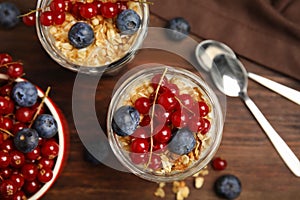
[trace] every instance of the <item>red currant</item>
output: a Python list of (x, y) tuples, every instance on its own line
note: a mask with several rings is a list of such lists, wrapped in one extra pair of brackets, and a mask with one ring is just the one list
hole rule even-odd
[(11, 159), (11, 158), (8, 152), (2, 151), (0, 151), (0, 168), (5, 168), (9, 166)]
[(12, 174), (10, 177), (10, 181), (11, 179), (14, 183), (14, 185), (18, 188), (16, 189), (20, 189), (24, 184), (25, 179), (24, 178), (21, 174), (17, 173)]
[(134, 164), (144, 164), (148, 161), (148, 157), (147, 153), (132, 153), (132, 151), (129, 155), (131, 160)]
[(64, 12), (54, 12), (53, 19), (53, 23), (56, 25), (60, 25), (64, 23), (66, 16)]
[(149, 168), (153, 169), (154, 170), (155, 170), (161, 167), (162, 163), (161, 161), (161, 157), (160, 156), (156, 154), (152, 154), (151, 161), (149, 165)]
[(13, 170), (12, 172), (12, 168), (8, 167), (4, 168), (1, 169), (0, 167), (0, 176), (4, 179), (9, 179), (7, 178), (11, 177)]
[(46, 26), (50, 26), (54, 24), (54, 19), (53, 12), (51, 11), (43, 11), (40, 16), (40, 21), (42, 25)]
[(64, 12), (66, 9), (66, 5), (65, 0), (52, 0), (50, 4), (50, 9), (51, 11)]
[(149, 125), (151, 121), (151, 119), (149, 115), (145, 115), (142, 119), (139, 124), (140, 126), (144, 127)]
[(75, 2), (72, 7), (71, 12), (72, 15), (76, 18), (80, 19), (81, 17), (80, 13), (81, 5), (83, 5), (83, 3), (81, 2)]
[(64, 0), (65, 6), (65, 10), (66, 12), (70, 12), (71, 11), (73, 3), (72, 5), (72, 1), (74, 0)]
[(41, 153), (40, 151), (40, 147), (38, 145), (35, 149), (30, 152), (25, 154), (25, 157), (30, 160), (34, 161), (38, 159), (39, 158)]
[(21, 173), (24, 177), (26, 181), (31, 181), (36, 179), (38, 173), (38, 169), (36, 165), (31, 163), (26, 163), (21, 169)]
[(27, 123), (25, 122), (30, 122), (32, 119), (34, 115), (34, 113), (30, 108), (26, 107), (20, 107), (20, 108), (16, 110), (15, 116), (18, 121), (20, 122)]
[(171, 111), (166, 111), (162, 105), (156, 104), (154, 112), (154, 118), (156, 123), (159, 124), (167, 124), (171, 122)]
[(4, 140), (0, 146), (0, 150), (2, 150), (6, 152), (9, 152), (14, 149), (14, 145), (12, 140), (8, 139), (6, 140)]
[(133, 134), (131, 136), (135, 138), (142, 138), (146, 139), (150, 137), (149, 131), (150, 132), (147, 128), (139, 127), (141, 128), (137, 128)]
[(28, 127), (27, 124), (19, 122), (17, 122), (13, 125), (12, 132), (14, 134), (15, 134), (24, 128), (27, 128)]
[(186, 94), (182, 94), (178, 96), (178, 98), (184, 107), (188, 108), (189, 109), (193, 109), (194, 103), (194, 101), (192, 97), (190, 96), (192, 95)]
[(29, 194), (33, 194), (37, 192), (40, 188), (41, 187), (41, 183), (40, 182), (36, 180), (31, 180), (33, 181), (25, 181), (24, 186), (23, 184), (23, 189), (25, 193)]
[(5, 53), (0, 53), (0, 66), (3, 65), (7, 64), (8, 63), (12, 62), (12, 58), (9, 54)]
[(218, 170), (224, 170), (227, 166), (227, 161), (221, 158), (221, 157), (217, 157), (212, 160), (212, 165), (213, 169)]
[(202, 125), (203, 126), (199, 127), (198, 131), (200, 131), (200, 133), (204, 135), (210, 130), (211, 124), (209, 120), (205, 118), (202, 119), (203, 121)]
[(4, 134), (0, 133), (0, 145), (3, 143), (4, 139)]
[(170, 140), (171, 136), (171, 129), (167, 126), (163, 126), (161, 129), (160, 127), (155, 129), (154, 132), (154, 137), (153, 135), (154, 140), (160, 143), (166, 143)]
[(9, 100), (7, 98), (0, 96), (0, 114), (4, 115), (6, 114), (10, 114), (8, 113), (9, 105)]
[(94, 0), (96, 1), (93, 1), (93, 4), (96, 6), (97, 10), (97, 14), (100, 15), (101, 15), (101, 10), (102, 2), (98, 0)]
[(15, 200), (23, 200), (27, 199), (26, 195), (25, 194), (22, 190), (17, 191), (13, 196), (12, 199)]
[(34, 26), (36, 22), (36, 13), (35, 12), (28, 15), (23, 16), (22, 19), (23, 23), (28, 26)]
[(160, 153), (165, 151), (167, 144), (168, 143), (161, 143), (154, 141), (153, 150), (153, 152)]
[(0, 95), (4, 97), (6, 96), (10, 96), (11, 90), (12, 92), (12, 86), (13, 88), (12, 84), (7, 84), (3, 86), (0, 88)]
[(100, 9), (101, 9), (101, 13), (103, 17), (108, 18), (112, 18), (116, 16), (117, 16), (118, 12), (118, 7), (116, 3), (108, 2), (104, 3), (103, 3)]
[(201, 101), (199, 103), (198, 101), (199, 112), (201, 117), (207, 116), (209, 112), (209, 106), (205, 103), (207, 102)]
[(44, 169), (41, 169), (38, 174), (37, 177), (38, 181), (42, 182), (40, 183), (45, 183), (49, 182), (52, 178), (53, 177), (53, 173), (51, 169), (47, 169), (48, 168)]
[(82, 4), (80, 7), (80, 15), (84, 18), (89, 19), (97, 15), (97, 8), (95, 4), (93, 3), (84, 3), (86, 4)]
[(52, 169), (54, 165), (54, 160), (52, 159), (45, 158), (41, 158), (38, 162), (38, 168), (41, 169)]
[[(11, 131), (13, 127), (13, 120), (7, 117), (1, 116), (0, 117), (0, 128), (4, 129), (8, 131)], [(1, 133), (0, 133), (1, 135), (3, 134)]]
[(174, 94), (170, 92), (165, 92), (161, 94), (158, 98), (157, 103), (163, 106), (166, 111), (169, 111), (174, 110), (179, 103), (176, 99)]
[(118, 13), (120, 13), (125, 10), (128, 9), (127, 2), (122, 1), (118, 1), (116, 2), (118, 9)]
[(141, 138), (137, 138), (133, 140), (131, 144), (131, 151), (135, 153), (144, 153), (148, 152), (150, 144), (149, 143), (147, 139)]
[(140, 114), (147, 114), (149, 112), (151, 105), (151, 103), (149, 99), (145, 97), (142, 97), (138, 98), (135, 102), (134, 107), (138, 110)]
[(22, 167), (25, 163), (25, 157), (23, 153), (19, 151), (15, 150), (12, 150), (10, 153), (11, 158), (10, 165), (10, 166), (14, 168), (18, 168)]
[(171, 120), (173, 125), (178, 128), (183, 127), (187, 125), (189, 121), (189, 117), (187, 113), (185, 111), (177, 110), (176, 111), (172, 113)]
[[(161, 74), (157, 74), (153, 76), (151, 80), (151, 85), (154, 89), (155, 91), (157, 88), (157, 87), (161, 80), (162, 76)], [(164, 86), (168, 84), (168, 79), (165, 77), (163, 77), (163, 79), (160, 85), (160, 86)]]
[(17, 188), (12, 180), (8, 179), (4, 180), (0, 183), (0, 192), (1, 196), (6, 197), (11, 197), (17, 192)]
[(172, 83), (168, 83), (166, 87), (168, 88), (168, 90), (176, 96), (180, 95), (179, 94), (179, 89), (177, 85)]
[(10, 64), (8, 67), (7, 71), (7, 75), (11, 77), (12, 78), (17, 78), (22, 76), (23, 74), (23, 65), (20, 63), (12, 63), (14, 64)]
[(15, 108), (14, 101), (10, 99), (9, 98), (7, 104), (8, 102), (8, 104), (5, 111), (6, 114), (10, 114), (13, 113), (13, 112)]
[(42, 144), (41, 151), (42, 156), (47, 158), (52, 159), (56, 157), (57, 157), (57, 156), (59, 152), (59, 147), (58, 143), (54, 140), (48, 140), (46, 141)]

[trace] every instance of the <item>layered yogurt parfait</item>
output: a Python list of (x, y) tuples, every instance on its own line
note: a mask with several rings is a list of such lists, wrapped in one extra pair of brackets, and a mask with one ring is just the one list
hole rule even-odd
[(149, 17), (149, 10), (147, 2), (143, 2), (131, 0), (50, 0), (39, 0), (37, 4), (37, 21), (36, 26), (39, 39), (44, 48), (52, 58), (62, 66), (72, 70), (90, 74), (98, 73), (103, 71), (110, 72), (114, 71), (132, 59), (134, 55), (142, 43), (146, 35)]
[(217, 150), (222, 137), (223, 117), (220, 105), (216, 96), (207, 84), (197, 75), (184, 69), (164, 66), (149, 66), (149, 67), (137, 70), (132, 74), (129, 72), (114, 93), (108, 111), (107, 126), (109, 142), (116, 156), (122, 164), (135, 174), (142, 178), (157, 182), (162, 182), (178, 180), (185, 178), (194, 174), (206, 166)]

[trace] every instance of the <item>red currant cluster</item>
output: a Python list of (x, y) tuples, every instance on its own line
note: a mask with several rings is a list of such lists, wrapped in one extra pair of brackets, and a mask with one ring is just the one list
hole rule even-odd
[(19, 62), (14, 62), (9, 54), (0, 54), (0, 66), (5, 66), (7, 69), (7, 74), (11, 79), (7, 81), (2, 81), (0, 88), (0, 199), (26, 199), (26, 196), (30, 196), (38, 191), (43, 184), (51, 180), (53, 176), (52, 170), (59, 150), (58, 139), (54, 137), (47, 139), (43, 138), (39, 138), (39, 142), (37, 147), (28, 153), (23, 153), (17, 149), (14, 143), (14, 136), (21, 130), (25, 128), (30, 127), (34, 117), (40, 114), (48, 112), (43, 104), (43, 100), (39, 100), (36, 104), (30, 107), (23, 107), (17, 106), (11, 97), (11, 93), (14, 83), (13, 79), (19, 77), (23, 74), (23, 65)]
[[(109, 2), (103, 2), (100, 0), (94, 0), (93, 2), (85, 3), (74, 0), (52, 0), (49, 6), (51, 10), (42, 11), (40, 15), (40, 20), (41, 24), (45, 26), (56, 25), (61, 25), (65, 20), (66, 12), (72, 14), (75, 18), (80, 19), (91, 19), (97, 15), (101, 15), (106, 18), (113, 18), (122, 11), (128, 8), (127, 4), (127, 0), (125, 1)], [(35, 12), (31, 12), (23, 16), (23, 21), (26, 25), (31, 26), (35, 24)]]
[[(147, 153), (151, 151), (154, 152), (151, 156), (150, 162), (148, 163), (150, 168), (157, 169), (161, 166), (161, 157), (157, 154), (164, 152), (167, 148), (167, 146), (173, 136), (173, 133), (182, 128), (187, 128), (193, 132), (200, 133), (204, 135), (210, 130), (210, 121), (208, 117), (210, 110), (210, 108), (205, 100), (201, 99), (200, 101), (196, 100), (189, 94), (180, 94), (180, 89), (176, 84), (172, 83), (164, 76), (162, 80), (162, 74), (156, 74), (151, 81), (151, 85), (154, 89), (154, 92), (149, 97), (140, 97), (134, 102), (134, 106), (140, 114), (141, 120), (139, 126), (131, 136), (131, 152), (130, 156), (133, 163), (138, 164), (144, 164), (148, 162), (149, 156)], [(153, 132), (151, 135), (150, 124), (152, 120), (153, 126)], [(153, 143), (149, 138), (153, 137)]]

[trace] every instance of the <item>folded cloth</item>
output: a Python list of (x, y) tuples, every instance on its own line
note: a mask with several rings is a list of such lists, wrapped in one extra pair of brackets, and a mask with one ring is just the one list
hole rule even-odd
[(176, 17), (184, 17), (191, 25), (191, 32), (202, 39), (212, 39), (220, 41), (226, 44), (230, 47), (239, 55), (247, 58), (257, 63), (300, 80), (300, 0), (153, 0), (153, 4), (150, 8), (152, 13), (161, 17), (166, 20)]

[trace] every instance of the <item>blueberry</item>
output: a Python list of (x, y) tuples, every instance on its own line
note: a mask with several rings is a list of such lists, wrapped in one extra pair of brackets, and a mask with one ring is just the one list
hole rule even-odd
[(20, 16), (20, 11), (15, 4), (8, 2), (4, 2), (0, 3), (0, 26), (7, 29), (15, 27), (19, 22), (20, 21), (19, 14)]
[(17, 133), (14, 137), (14, 144), (17, 149), (22, 152), (25, 153), (31, 152), (33, 150), (38, 146), (39, 140), (39, 136), (36, 130), (29, 128), (25, 128), (17, 132)]
[(168, 145), (168, 149), (172, 152), (179, 155), (183, 155), (188, 153), (192, 151), (194, 148), (196, 144), (196, 140), (194, 136), (193, 132), (186, 128), (181, 128), (183, 129), (178, 129), (174, 134), (174, 135), (171, 139), (170, 143)]
[(37, 88), (31, 83), (27, 81), (23, 81), (15, 84), (12, 90), (12, 97), (15, 102), (20, 106), (25, 107), (29, 107), (33, 106), (36, 102), (38, 97)]
[(141, 19), (140, 17), (134, 10), (130, 9), (126, 9), (119, 14), (116, 21), (117, 28), (120, 30), (121, 34), (130, 35), (135, 34), (133, 33), (137, 32), (141, 24)]
[(93, 43), (95, 39), (93, 28), (88, 24), (84, 22), (77, 22), (71, 27), (68, 33), (68, 38), (71, 45), (78, 49), (79, 49), (87, 47)]
[(241, 191), (241, 183), (239, 179), (236, 176), (232, 175), (228, 174), (230, 175), (223, 175), (218, 178), (215, 182), (214, 187), (216, 194), (221, 197), (229, 200), (234, 199), (240, 195)]
[(170, 31), (168, 31), (168, 36), (172, 39), (177, 41), (182, 40), (187, 37), (187, 36), (190, 32), (190, 27), (189, 23), (183, 18), (181, 17), (177, 17), (168, 21), (166, 28), (170, 29)]
[(139, 113), (134, 107), (130, 106), (123, 106), (119, 108), (114, 114), (112, 122), (112, 128), (115, 133), (120, 136), (124, 136), (131, 135), (136, 129), (139, 123), (140, 119)]
[(58, 129), (56, 120), (54, 119), (52, 115), (48, 114), (42, 114), (38, 115), (34, 122), (33, 127), (38, 133), (40, 137), (45, 138), (51, 138), (56, 135)]

